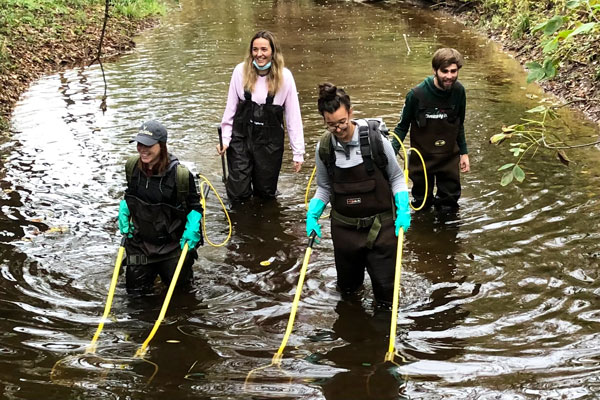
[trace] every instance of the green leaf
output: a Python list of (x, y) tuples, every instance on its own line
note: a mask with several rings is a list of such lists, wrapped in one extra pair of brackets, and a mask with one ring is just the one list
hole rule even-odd
[(556, 36), (556, 37), (559, 41), (562, 40), (566, 39), (573, 31), (572, 29), (566, 29), (568, 30), (563, 30), (559, 32)]
[(528, 70), (541, 69), (542, 67), (542, 65), (540, 63), (536, 62), (529, 62), (525, 64), (526, 68), (530, 69)]
[(545, 28), (548, 23), (548, 21), (545, 21), (536, 25), (532, 28), (531, 32), (534, 33)]
[(500, 167), (498, 170), (499, 171), (510, 168), (511, 167), (515, 165), (514, 163), (509, 163), (507, 164), (506, 164)]
[(507, 172), (502, 176), (501, 181), (501, 186), (506, 186), (513, 181), (513, 172), (512, 170), (508, 172)]
[(546, 106), (541, 105), (534, 108), (530, 109), (525, 112), (529, 113), (541, 113), (546, 111)]
[(570, 37), (580, 34), (584, 33), (588, 33), (598, 24), (595, 22), (591, 22), (584, 24), (580, 25), (573, 31), (567, 36)]
[(546, 60), (544, 64), (544, 67), (545, 75), (547, 79), (551, 79), (556, 76), (556, 70), (555, 63), (551, 60)]
[(544, 28), (543, 33), (548, 36), (549, 36), (555, 33), (565, 21), (565, 18), (562, 16), (558, 16), (558, 15), (548, 20), (546, 25)]
[(554, 51), (558, 48), (558, 39), (556, 36), (554, 39), (549, 41), (543, 48), (543, 50), (542, 50), (544, 54), (552, 53)]
[(519, 182), (523, 182), (523, 181), (525, 178), (525, 174), (523, 170), (517, 165), (515, 165), (512, 171), (512, 173), (515, 179)]
[(572, 9), (576, 8), (580, 5), (581, 1), (579, 0), (568, 0), (566, 4), (567, 8)]
[(543, 69), (536, 69), (530, 71), (527, 77), (527, 83), (531, 83), (532, 82), (541, 80), (545, 77), (545, 73)]

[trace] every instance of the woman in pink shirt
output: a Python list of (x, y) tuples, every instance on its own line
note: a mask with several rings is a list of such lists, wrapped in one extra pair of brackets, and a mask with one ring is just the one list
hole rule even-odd
[(299, 172), (304, 159), (304, 143), (303, 128), (296, 86), (292, 74), (284, 65), (283, 56), (278, 43), (270, 31), (261, 31), (256, 33), (250, 42), (249, 51), (245, 61), (235, 66), (230, 83), (227, 104), (221, 123), (223, 138), (223, 146), (218, 145), (217, 150), (220, 155), (227, 153), (227, 161), (229, 174), (226, 185), (227, 193), (230, 200), (239, 201), (254, 195), (266, 198), (275, 197), (277, 193), (277, 183), (281, 167), (284, 148), (284, 117), (293, 154), (293, 166), (295, 172)]

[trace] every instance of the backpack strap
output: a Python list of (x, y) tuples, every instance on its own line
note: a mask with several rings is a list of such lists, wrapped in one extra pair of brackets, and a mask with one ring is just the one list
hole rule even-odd
[(359, 122), (358, 126), (359, 132), (359, 140), (360, 150), (363, 160), (365, 166), (368, 174), (371, 175), (374, 173), (373, 161), (371, 153), (371, 147), (369, 141), (370, 132), (370, 128), (368, 123), (364, 124)]
[(335, 165), (335, 154), (333, 149), (332, 138), (332, 133), (328, 131), (321, 136), (319, 144), (319, 157), (326, 167), (328, 175), (331, 177), (333, 176), (333, 168)]
[(376, 165), (383, 173), (387, 177), (387, 169), (388, 161), (383, 144), (383, 137), (387, 138), (388, 132), (388, 128), (377, 119), (370, 119), (367, 120), (369, 127), (369, 140), (371, 148), (371, 155)]
[(189, 193), (189, 176), (190, 172), (185, 166), (181, 164), (177, 164), (176, 177), (177, 198), (178, 204), (183, 204), (184, 208), (187, 208), (186, 200)]
[(131, 183), (132, 174), (135, 167), (138, 162), (139, 158), (139, 155), (135, 155), (128, 158), (126, 163), (125, 165), (126, 179), (128, 187), (130, 187)]

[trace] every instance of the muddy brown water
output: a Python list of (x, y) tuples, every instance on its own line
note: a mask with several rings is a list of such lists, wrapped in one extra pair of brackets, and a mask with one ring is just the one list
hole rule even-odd
[[(544, 153), (526, 166), (527, 178), (522, 184), (501, 188), (499, 166), (511, 160), (507, 149), (490, 146), (487, 139), (503, 125), (513, 123), (544, 97), (535, 85), (527, 85), (521, 67), (494, 45), (446, 16), (399, 2), (372, 5), (344, 1), (181, 1), (158, 27), (136, 38), (137, 50), (105, 66), (109, 87), (108, 112), (99, 111), (102, 83), (99, 69), (71, 70), (41, 79), (23, 96), (12, 118), (12, 136), (0, 138), (1, 225), (0, 230), (0, 387), (5, 399), (219, 399), (443, 399), (593, 399), (600, 388), (599, 225), (600, 158), (596, 147), (569, 153), (576, 163), (566, 168)], [(459, 76), (469, 96), (466, 125), (472, 171), (464, 176), (460, 215), (448, 219), (430, 212), (415, 215), (405, 242), (395, 364), (383, 362), (388, 343), (390, 315), (373, 314), (369, 281), (356, 299), (345, 301), (337, 294), (329, 222), (324, 222), (325, 239), (314, 248), (296, 321), (281, 367), (259, 370), (245, 383), (249, 371), (269, 364), (283, 337), (306, 244), (304, 229), (304, 193), (314, 162), (314, 148), (324, 125), (316, 110), (316, 84), (328, 80), (348, 89), (358, 117), (382, 117), (391, 128), (396, 125), (406, 92), (430, 73), (430, 55), (439, 46), (457, 47), (467, 58)], [(124, 160), (136, 150), (127, 141), (144, 119), (157, 118), (170, 129), (170, 148), (187, 166), (207, 177), (222, 194), (220, 159), (215, 156), (216, 128), (223, 111), (231, 70), (243, 57), (253, 32), (269, 28), (281, 39), (284, 55), (298, 86), (307, 143), (306, 163), (300, 175), (292, 172), (290, 151), (286, 152), (277, 202), (251, 202), (232, 211), (234, 235), (226, 247), (203, 246), (196, 266), (193, 288), (177, 294), (143, 361), (132, 358), (157, 318), (165, 291), (158, 286), (155, 295), (131, 299), (118, 284), (111, 317), (104, 328), (96, 355), (83, 355), (101, 316), (119, 242), (116, 223), (117, 207), (124, 188)], [(593, 141), (599, 133), (577, 114), (563, 113), (571, 143)], [(227, 224), (212, 193), (205, 218), (210, 240), (218, 243), (227, 235)], [(270, 267), (259, 263), (273, 257)]]

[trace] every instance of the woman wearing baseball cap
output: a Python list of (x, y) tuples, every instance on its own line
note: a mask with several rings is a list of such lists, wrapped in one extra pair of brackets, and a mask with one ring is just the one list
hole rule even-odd
[(156, 276), (160, 275), (162, 281), (168, 285), (171, 281), (183, 246), (187, 241), (189, 249), (179, 277), (178, 286), (189, 283), (192, 277), (192, 265), (197, 256), (196, 247), (202, 240), (200, 224), (203, 211), (193, 176), (167, 148), (167, 129), (161, 124), (153, 119), (142, 124), (137, 134), (129, 143), (136, 142), (138, 155), (129, 158), (126, 164), (127, 187), (124, 198), (120, 203), (118, 221), (121, 234), (127, 235), (125, 246), (126, 252), (126, 286), (129, 293), (146, 293), (151, 291)]

